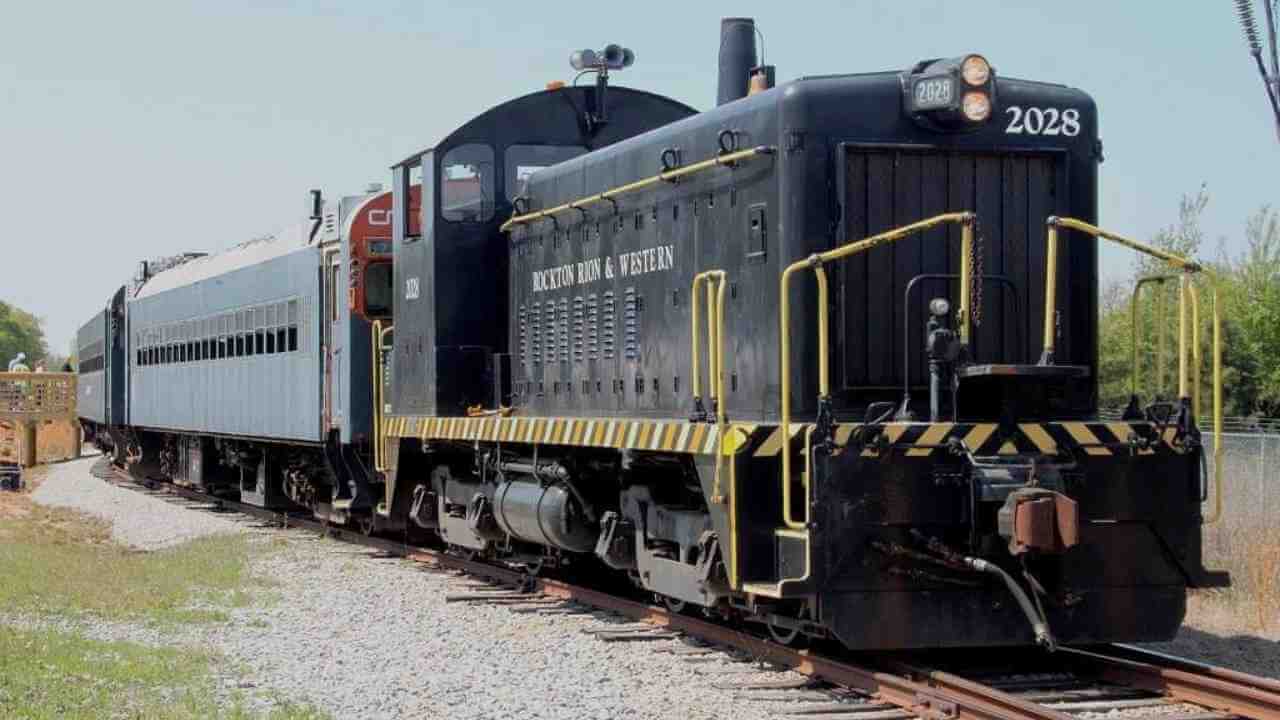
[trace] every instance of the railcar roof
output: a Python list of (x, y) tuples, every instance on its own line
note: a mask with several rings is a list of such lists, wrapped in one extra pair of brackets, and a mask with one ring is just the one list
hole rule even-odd
[[(410, 155), (392, 167), (412, 166), (417, 164), (421, 156), (437, 147), (447, 146), (451, 139), (475, 127), (481, 127), (496, 118), (517, 117), (522, 113), (537, 114), (553, 104), (568, 102), (577, 110), (582, 109), (576, 104), (583, 100), (583, 95), (590, 87), (569, 85), (557, 89), (539, 90), (506, 100), (473, 117), (451, 131), (437, 143)], [(632, 96), (659, 100), (669, 103), (691, 113), (697, 113), (696, 109), (672, 98), (651, 91), (620, 85), (610, 84), (609, 93), (622, 97)]]
[(215, 277), (305, 248), (309, 243), (310, 223), (302, 222), (270, 237), (248, 241), (225, 251), (190, 260), (178, 266), (162, 271), (146, 281), (131, 300), (137, 301), (173, 289)]

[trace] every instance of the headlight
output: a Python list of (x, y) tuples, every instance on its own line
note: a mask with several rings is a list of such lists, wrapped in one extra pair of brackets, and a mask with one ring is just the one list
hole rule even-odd
[(933, 298), (929, 304), (929, 310), (932, 315), (936, 317), (942, 317), (947, 315), (950, 309), (950, 305), (947, 299), (943, 298)]
[(900, 77), (905, 109), (915, 123), (937, 132), (965, 131), (989, 122), (997, 111), (997, 71), (982, 54), (972, 53), (956, 57), (922, 61), (913, 66)]
[(961, 74), (965, 82), (971, 86), (980, 86), (985, 84), (990, 76), (990, 66), (986, 59), (979, 55), (970, 55), (964, 59), (961, 69)]
[(974, 122), (980, 122), (986, 119), (990, 115), (991, 109), (990, 97), (985, 93), (974, 91), (964, 94), (962, 102), (962, 111), (967, 120)]

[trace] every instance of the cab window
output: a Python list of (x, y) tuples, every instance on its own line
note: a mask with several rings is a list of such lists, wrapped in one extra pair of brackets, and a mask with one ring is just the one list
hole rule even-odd
[(526, 189), (528, 178), (538, 170), (580, 156), (588, 151), (585, 147), (575, 146), (537, 145), (525, 144), (509, 146), (505, 153), (505, 189), (509, 199), (527, 194)]
[(477, 143), (470, 143), (455, 147), (446, 153), (441, 164), (440, 183), (441, 213), (444, 220), (456, 222), (484, 222), (490, 220), (494, 213), (494, 151), (489, 145)]
[(389, 316), (392, 312), (393, 296), (392, 290), (393, 272), (392, 262), (373, 262), (366, 267), (364, 288), (365, 312), (370, 317), (380, 317)]

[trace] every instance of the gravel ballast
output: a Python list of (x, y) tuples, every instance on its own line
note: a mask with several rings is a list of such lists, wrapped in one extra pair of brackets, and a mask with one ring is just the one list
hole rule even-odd
[[(263, 528), (256, 520), (235, 515), (217, 516), (130, 489), (118, 488), (90, 475), (91, 459), (52, 467), (33, 497), (37, 502), (77, 509), (111, 521), (116, 538), (136, 548), (155, 549), (220, 532), (248, 533), (263, 552), (254, 554), (250, 572), (268, 580), (267, 587), (255, 589), (256, 602), (230, 610), (230, 622), (167, 629), (88, 619), (24, 619), (21, 624), (50, 624), (98, 638), (214, 650), (225, 659), (216, 669), (219, 697), (245, 696), (255, 708), (266, 711), (284, 699), (311, 704), (337, 718), (742, 718), (767, 718), (802, 707), (804, 693), (735, 691), (714, 686), (754, 679), (782, 680), (799, 677), (791, 673), (763, 672), (718, 653), (688, 660), (666, 651), (681, 647), (681, 640), (605, 643), (582, 630), (624, 620), (605, 615), (522, 612), (499, 604), (445, 603), (445, 595), (475, 592), (465, 577), (427, 570), (412, 561), (371, 557), (365, 549), (300, 531)], [(1264, 675), (1275, 675), (1274, 653), (1258, 652), (1274, 645), (1273, 639), (1197, 630), (1193, 617), (1176, 642), (1159, 649)]]
[(89, 469), (101, 458), (95, 457), (49, 466), (42, 482), (32, 494), (32, 499), (41, 505), (73, 509), (111, 522), (113, 540), (139, 550), (156, 550), (214, 534), (245, 532), (245, 526), (229, 519), (177, 506), (159, 497), (153, 497), (135, 490), (117, 487), (93, 476)]
[[(602, 615), (522, 613), (500, 605), (445, 602), (445, 595), (469, 592), (460, 576), (428, 571), (408, 560), (370, 558), (361, 548), (297, 531), (262, 530), (251, 520), (237, 522), (106, 483), (89, 474), (93, 459), (56, 466), (34, 496), (37, 502), (78, 509), (112, 521), (115, 535), (134, 547), (157, 548), (216, 532), (253, 532), (270, 549), (253, 560), (252, 573), (270, 580), (263, 601), (232, 610), (230, 623), (184, 627), (167, 633), (126, 624), (78, 620), (75, 627), (91, 637), (214, 649), (226, 659), (217, 682), (224, 690), (244, 693), (264, 711), (280, 699), (309, 703), (339, 718), (740, 718), (744, 720), (774, 717), (781, 708), (796, 708), (795, 701), (755, 699), (742, 692), (712, 687), (717, 682), (740, 682), (751, 677), (752, 666), (716, 654), (691, 662), (660, 650), (679, 646), (681, 640), (605, 643), (581, 630), (623, 620)], [(771, 680), (798, 676), (771, 671)]]

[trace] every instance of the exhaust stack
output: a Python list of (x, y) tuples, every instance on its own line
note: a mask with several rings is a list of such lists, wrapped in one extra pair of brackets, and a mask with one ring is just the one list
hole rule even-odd
[(721, 105), (747, 96), (749, 81), (753, 70), (757, 65), (756, 33), (754, 19), (739, 17), (737, 18), (724, 18), (721, 22), (718, 67), (717, 105)]

